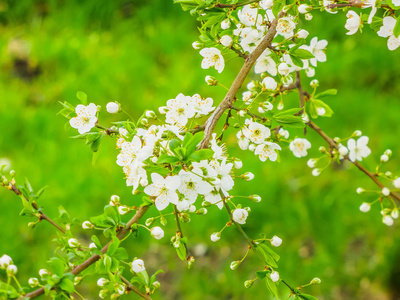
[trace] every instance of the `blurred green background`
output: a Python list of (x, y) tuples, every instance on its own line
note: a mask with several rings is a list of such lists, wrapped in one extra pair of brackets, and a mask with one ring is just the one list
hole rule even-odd
[[(35, 189), (49, 185), (39, 202), (48, 216), (57, 216), (57, 206), (63, 205), (71, 215), (79, 220), (74, 230), (81, 241), (89, 243), (91, 232), (82, 232), (80, 222), (100, 213), (112, 194), (118, 194), (125, 204), (135, 205), (130, 188), (126, 188), (120, 167), (114, 163), (117, 153), (113, 139), (104, 140), (96, 166), (91, 165), (92, 154), (82, 141), (68, 138), (76, 131), (63, 129), (67, 119), (56, 115), (60, 109), (59, 100), (78, 104), (75, 95), (78, 90), (86, 91), (89, 101), (104, 106), (110, 101), (117, 101), (136, 118), (147, 108), (155, 109), (181, 92), (188, 95), (199, 93), (220, 102), (225, 92), (221, 87), (208, 87), (204, 81), (205, 75), (216, 75), (225, 86), (230, 84), (242, 63), (240, 59), (231, 60), (223, 74), (200, 69), (201, 57), (190, 45), (198, 36), (195, 19), (167, 0), (135, 1), (99, 1), (22, 0), (0, 2), (0, 157), (9, 159), (20, 183), (27, 177)], [(397, 226), (389, 227), (382, 224), (378, 206), (374, 206), (369, 214), (359, 212), (358, 207), (364, 201), (373, 201), (375, 196), (355, 194), (356, 187), (376, 189), (366, 176), (350, 165), (330, 167), (318, 177), (313, 177), (306, 163), (308, 158), (296, 159), (288, 149), (281, 150), (281, 163), (262, 163), (249, 152), (243, 152), (235, 146), (236, 140), (233, 134), (226, 142), (231, 146), (231, 155), (243, 157), (244, 163), (243, 171), (253, 171), (257, 177), (251, 182), (239, 182), (233, 194), (260, 194), (264, 200), (258, 204), (250, 203), (252, 210), (245, 229), (253, 239), (263, 232), (268, 236), (279, 235), (284, 242), (277, 251), (281, 256), (279, 272), (294, 287), (307, 283), (314, 277), (322, 278), (322, 285), (304, 289), (320, 299), (400, 299), (400, 237)], [(364, 162), (367, 167), (374, 169), (383, 151), (390, 147), (394, 154), (387, 166), (388, 171), (398, 172), (400, 147), (399, 136), (400, 54), (387, 49), (386, 40), (379, 37), (368, 28), (354, 36), (345, 36), (345, 14), (332, 15), (315, 12), (312, 22), (300, 24), (314, 36), (328, 40), (327, 63), (320, 63), (316, 71), (322, 90), (337, 87), (339, 94), (327, 100), (336, 114), (330, 119), (318, 119), (317, 123), (331, 136), (347, 137), (357, 128), (369, 136), (372, 155)], [(161, 290), (154, 295), (154, 299), (271, 299), (263, 282), (258, 282), (250, 289), (244, 289), (243, 282), (254, 277), (259, 266), (257, 258), (252, 256), (235, 271), (229, 269), (230, 262), (241, 258), (247, 248), (235, 228), (227, 229), (218, 243), (212, 243), (208, 237), (227, 223), (226, 215), (212, 207), (207, 215), (194, 217), (191, 223), (183, 225), (183, 232), (189, 236), (189, 244), (197, 259), (192, 269), (187, 270), (184, 263), (179, 261), (168, 241), (176, 230), (171, 219), (164, 238), (158, 243), (144, 232), (137, 240), (129, 239), (125, 244), (132, 259), (136, 256), (144, 259), (149, 272), (162, 268), (166, 272), (159, 276)], [(22, 206), (19, 198), (4, 188), (0, 190), (0, 256), (4, 253), (11, 255), (19, 269), (18, 279), (24, 284), (44, 266), (56, 247), (50, 242), (56, 231), (44, 221), (32, 230), (26, 224), (34, 220), (18, 216)], [(88, 299), (98, 299), (97, 276), (84, 279), (79, 291)], [(326, 144), (313, 132), (308, 132), (307, 137), (313, 144), (308, 157), (318, 157), (318, 147)], [(16, 58), (24, 47), (30, 48), (29, 58), (17, 62)], [(107, 125), (119, 117), (102, 114), (101, 123)], [(283, 299), (287, 298), (288, 290), (281, 286)], [(125, 295), (122, 299), (135, 298), (135, 295)], [(153, 207), (148, 215), (157, 215)]]

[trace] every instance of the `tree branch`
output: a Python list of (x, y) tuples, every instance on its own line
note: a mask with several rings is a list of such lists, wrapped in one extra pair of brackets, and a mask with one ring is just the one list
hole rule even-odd
[[(235, 98), (236, 94), (241, 87), (248, 74), (251, 70), (254, 64), (258, 58), (271, 43), (276, 33), (276, 28), (278, 21), (278, 19), (273, 20), (269, 29), (267, 33), (263, 39), (253, 52), (245, 59), (245, 62), (232, 84), (225, 97), (213, 113), (207, 120), (205, 124), (205, 134), (204, 138), (200, 144), (199, 149), (208, 148), (210, 138), (217, 123), (223, 114), (227, 109), (232, 107), (232, 104)], [(280, 13), (278, 17), (280, 17), (282, 13)]]
[[(135, 215), (129, 220), (125, 227), (120, 230), (117, 235), (117, 238), (121, 240), (131, 229), (131, 226), (139, 221), (144, 214), (146, 213), (150, 206), (144, 206), (139, 208)], [(83, 263), (75, 267), (71, 272), (75, 276), (81, 272), (86, 269), (100, 259), (102, 257), (99, 255), (93, 255)], [(36, 290), (23, 296), (18, 300), (23, 300), (36, 298), (44, 293), (44, 287)], [(102, 253), (106, 253), (111, 242), (110, 240), (101, 250)], [(146, 298), (139, 294), (141, 296), (146, 299), (150, 299), (151, 298)], [(136, 290), (132, 289), (134, 292)]]

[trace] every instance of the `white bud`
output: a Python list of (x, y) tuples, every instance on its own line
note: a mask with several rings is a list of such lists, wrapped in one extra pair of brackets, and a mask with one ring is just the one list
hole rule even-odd
[(316, 110), (318, 115), (321, 116), (325, 115), (326, 111), (325, 108), (321, 107), (317, 107)]
[(391, 215), (391, 217), (394, 219), (398, 219), (399, 215), (398, 208), (396, 207), (392, 210)]
[(234, 222), (241, 224), (245, 224), (246, 220), (248, 216), (248, 211), (244, 209), (238, 208), (239, 209), (235, 209), (232, 213), (232, 217)]
[(382, 190), (382, 195), (387, 197), (388, 196), (390, 195), (390, 190), (386, 187), (385, 186)]
[(150, 119), (155, 119), (157, 117), (154, 111), (150, 110), (147, 110), (145, 114), (146, 117)]
[(368, 203), (365, 202), (361, 204), (359, 208), (361, 212), (362, 212), (366, 213), (370, 211), (371, 205)]
[(279, 247), (282, 243), (282, 239), (277, 236), (273, 236), (272, 241), (271, 239), (271, 244), (275, 247)]
[(361, 194), (365, 192), (365, 189), (360, 187), (358, 188), (357, 188), (356, 192), (358, 193), (356, 194)]
[(162, 228), (158, 226), (151, 228), (151, 235), (156, 239), (160, 239), (164, 237), (164, 232)]
[(158, 108), (159, 112), (162, 114), (166, 114), (169, 110), (166, 106), (162, 106)]
[(100, 287), (102, 287), (110, 281), (105, 278), (100, 278), (99, 280), (98, 278), (97, 285)]
[(385, 154), (383, 154), (382, 156), (381, 154), (380, 161), (383, 162), (387, 162), (389, 160), (389, 156)]
[(310, 283), (313, 285), (317, 285), (321, 284), (321, 279), (316, 277), (317, 278), (313, 278)]
[(240, 263), (240, 261), (233, 261), (232, 263), (231, 261), (230, 267), (232, 270), (236, 270), (238, 267)]
[(359, 130), (355, 130), (357, 131), (354, 131), (352, 135), (357, 137), (362, 135), (362, 132)]
[(89, 221), (84, 221), (82, 224), (82, 228), (85, 229), (92, 229), (94, 227), (92, 223)]
[(265, 77), (262, 82), (263, 89), (268, 90), (275, 90), (277, 87), (277, 83), (274, 78), (270, 77)]
[(341, 145), (339, 147), (339, 152), (342, 157), (343, 155), (343, 157), (347, 155), (349, 151), (348, 150), (345, 146)]
[(14, 265), (12, 264), (8, 266), (6, 270), (8, 276), (12, 276), (16, 274), (18, 270), (18, 268)]
[(221, 233), (220, 232), (217, 232), (213, 233), (210, 237), (211, 241), (214, 242), (218, 242), (216, 241), (220, 240), (221, 236)]
[(313, 88), (315, 88), (319, 86), (319, 81), (316, 79), (315, 79), (310, 82), (310, 86)]
[(255, 194), (254, 195), (250, 195), (249, 198), (250, 200), (257, 203), (261, 201), (261, 197), (259, 195)]
[(241, 169), (243, 165), (242, 161), (239, 159), (235, 159), (234, 162), (234, 167), (237, 169)]
[(285, 63), (281, 63), (280, 65), (279, 63), (278, 69), (278, 73), (283, 76), (287, 76), (290, 72), (289, 66)]
[(392, 155), (392, 151), (389, 149), (388, 149), (383, 153), (387, 155), (387, 156), (391, 156)]
[(0, 258), (0, 268), (5, 269), (11, 264), (13, 263), (12, 258), (9, 256), (5, 254)]
[(312, 175), (315, 176), (319, 176), (321, 172), (321, 169), (320, 168), (316, 168), (312, 170)]
[(298, 37), (296, 38), (302, 39), (306, 39), (308, 37), (309, 33), (307, 30), (302, 29), (298, 31), (296, 35)]
[(97, 248), (95, 244), (95, 242), (94, 244), (93, 242), (89, 244), (89, 247), (90, 249)]
[(131, 208), (127, 206), (123, 205), (122, 205), (118, 207), (118, 211), (120, 215), (124, 215), (132, 210), (131, 209)]
[(204, 44), (198, 41), (196, 41), (192, 43), (192, 47), (196, 50), (202, 49), (204, 46)]
[(139, 273), (144, 271), (145, 269), (144, 265), (144, 261), (141, 259), (135, 259), (132, 263), (132, 269), (135, 273)]
[(75, 248), (80, 246), (80, 245), (79, 241), (75, 238), (71, 238), (68, 240), (68, 244), (71, 248)]
[(225, 35), (221, 37), (220, 42), (223, 46), (228, 47), (230, 47), (231, 46), (233, 42), (232, 38), (228, 35)]
[(315, 69), (312, 67), (308, 67), (305, 71), (305, 72), (308, 78), (309, 77), (314, 77), (315, 75)]
[(385, 174), (385, 176), (390, 177), (392, 176), (392, 172), (388, 171), (386, 171)]
[(308, 160), (307, 163), (308, 167), (311, 168), (315, 168), (317, 161), (317, 160), (312, 158)]
[(35, 287), (39, 286), (39, 280), (36, 278), (29, 278), (28, 283), (29, 284), (31, 288), (35, 288)]
[(306, 13), (305, 15), (305, 19), (308, 21), (312, 20), (313, 18), (313, 17), (310, 13)]
[(108, 113), (113, 114), (119, 113), (121, 110), (120, 104), (116, 102), (110, 102), (106, 105), (106, 109)]
[(225, 20), (221, 22), (221, 28), (224, 30), (228, 29), (229, 27), (230, 29), (230, 21), (229, 19), (225, 19)]
[(196, 207), (194, 205), (190, 205), (189, 210), (189, 212), (194, 213), (196, 211)]
[(254, 174), (250, 172), (245, 172), (247, 173), (242, 174), (242, 179), (247, 180), (245, 181), (250, 181), (254, 178)]
[(284, 108), (284, 104), (283, 101), (280, 101), (278, 104), (277, 108), (278, 110), (282, 110)]
[(253, 152), (254, 152), (257, 146), (254, 144), (250, 144), (248, 149)]
[(394, 222), (394, 221), (391, 216), (386, 215), (384, 216), (383, 217), (382, 221), (385, 225), (389, 226), (392, 226)]
[[(119, 205), (120, 197), (116, 195), (112, 195), (111, 198), (110, 204), (114, 206), (116, 206), (118, 203)], [(111, 204), (112, 203), (114, 204)]]
[(277, 282), (279, 279), (279, 273), (275, 271), (271, 273), (270, 276), (270, 277), (273, 282)]
[(51, 274), (48, 270), (44, 269), (40, 269), (39, 272), (39, 274), (41, 278), (45, 278), (47, 275)]
[(393, 182), (393, 184), (395, 188), (400, 188), (400, 177), (396, 178)]
[(207, 75), (205, 78), (205, 82), (208, 84), (206, 85), (213, 86), (217, 85), (218, 82), (215, 77)]
[(155, 156), (151, 157), (151, 159), (152, 163), (156, 164), (158, 160), (158, 157)]
[(309, 13), (307, 12), (311, 11), (312, 8), (309, 6), (305, 4), (301, 4), (298, 8), (299, 13), (304, 14)]
[(123, 284), (119, 284), (116, 289), (118, 294), (121, 295), (123, 295), (125, 292), (125, 286)]

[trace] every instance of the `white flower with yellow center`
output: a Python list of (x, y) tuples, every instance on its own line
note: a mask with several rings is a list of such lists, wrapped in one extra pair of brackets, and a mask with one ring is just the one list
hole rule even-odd
[(166, 208), (170, 204), (168, 203), (178, 204), (178, 196), (176, 192), (177, 188), (181, 185), (181, 180), (179, 176), (170, 176), (163, 178), (160, 174), (156, 173), (152, 173), (151, 176), (152, 184), (145, 187), (144, 191), (147, 195), (155, 197), (155, 204), (156, 208), (160, 211)]
[(260, 160), (264, 162), (265, 161), (268, 159), (270, 159), (272, 161), (276, 161), (278, 156), (275, 150), (281, 150), (281, 148), (278, 144), (270, 142), (264, 142), (264, 143), (257, 146), (254, 153), (257, 155), (259, 155)]
[(349, 157), (350, 161), (354, 162), (357, 160), (362, 162), (362, 158), (364, 158), (370, 155), (371, 151), (369, 147), (367, 146), (369, 139), (367, 136), (362, 136), (356, 141), (353, 139), (349, 139), (347, 145), (347, 147), (349, 151)]
[(204, 181), (198, 176), (191, 173), (182, 170), (178, 173), (181, 180), (181, 184), (178, 188), (178, 191), (185, 196), (185, 199), (188, 200), (189, 204), (193, 204), (197, 198), (198, 194), (204, 195), (210, 193), (213, 188), (208, 182)]
[(258, 14), (258, 8), (253, 8), (249, 5), (245, 5), (242, 9), (238, 11), (238, 17), (241, 23), (247, 26), (260, 26), (262, 22), (262, 16)]
[(294, 30), (296, 27), (296, 25), (290, 17), (283, 17), (278, 20), (278, 23), (276, 28), (277, 34), (281, 35), (285, 38), (288, 38), (294, 36)]
[(207, 115), (214, 110), (215, 107), (211, 106), (213, 105), (213, 99), (209, 97), (207, 98), (203, 98), (198, 94), (194, 94), (191, 98), (190, 104), (193, 106), (196, 114), (196, 117), (200, 117), (204, 115)]
[(345, 34), (349, 35), (352, 35), (356, 33), (360, 27), (361, 23), (361, 19), (359, 15), (355, 12), (354, 11), (350, 11), (346, 14), (347, 20), (345, 26), (346, 29), (350, 31)]
[(388, 42), (387, 40), (388, 49), (392, 51), (396, 49), (400, 46), (400, 37), (395, 37), (394, 34), (394, 28), (396, 24), (396, 19), (390, 16), (388, 16), (383, 18), (383, 25), (377, 33), (379, 36), (384, 37), (389, 37)]
[(270, 75), (275, 76), (277, 75), (277, 65), (270, 55), (271, 55), (271, 51), (267, 48), (258, 59), (256, 62), (254, 71), (256, 74), (260, 74), (266, 72), (268, 72)]
[(264, 142), (266, 138), (268, 138), (269, 137), (271, 133), (269, 128), (259, 123), (249, 121), (251, 122), (248, 126), (248, 127), (243, 129), (243, 132), (246, 137), (247, 138), (252, 142), (256, 144), (260, 144)]
[(233, 165), (232, 163), (226, 163), (226, 159), (225, 159), (219, 164), (218, 162), (214, 161), (213, 167), (217, 172), (217, 177), (220, 181), (213, 184), (218, 190), (220, 189), (225, 196), (229, 196), (228, 191), (232, 189), (234, 185), (234, 182), (230, 174), (232, 169)]
[(214, 204), (220, 209), (224, 208), (223, 207), (223, 204), (221, 196), (219, 191), (215, 190), (212, 190), (210, 193), (204, 196), (205, 201), (210, 202), (208, 203)]
[[(117, 164), (120, 166), (127, 166), (130, 164), (140, 156), (139, 154), (142, 148), (142, 143), (139, 137), (138, 136), (134, 136), (132, 140), (132, 142), (125, 142), (121, 144), (121, 152), (118, 154), (117, 159)], [(143, 159), (140, 159), (141, 161), (149, 157), (140, 157)]]
[(248, 211), (244, 209), (235, 209), (234, 211), (233, 209), (232, 215), (233, 221), (240, 224), (245, 224), (248, 216)]
[(143, 168), (144, 164), (141, 161), (137, 160), (136, 161), (127, 166), (124, 167), (123, 170), (126, 176), (126, 185), (128, 186), (132, 186), (133, 188), (133, 193), (135, 192), (139, 185), (146, 186), (148, 185), (148, 182), (146, 170)]
[(69, 122), (72, 127), (79, 130), (77, 131), (81, 134), (83, 134), (89, 132), (95, 125), (97, 121), (96, 112), (97, 114), (97, 107), (94, 103), (90, 103), (87, 107), (81, 104), (77, 105), (75, 109), (77, 116), (73, 118), (71, 118)]
[(249, 140), (244, 134), (242, 130), (240, 130), (236, 135), (236, 136), (238, 140), (238, 144), (241, 150), (247, 150), (249, 146)]
[(170, 124), (175, 124), (182, 127), (186, 125), (188, 121), (188, 119), (194, 117), (195, 113), (195, 110), (193, 106), (194, 105), (190, 105), (191, 100), (191, 96), (186, 96), (181, 93), (174, 99), (167, 100), (167, 108), (170, 110), (166, 114), (166, 122)]
[(308, 49), (315, 57), (311, 59), (310, 60), (311, 65), (315, 67), (317, 66), (317, 61), (320, 62), (324, 62), (326, 61), (326, 57), (325, 50), (327, 46), (328, 42), (325, 40), (320, 40), (319, 42), (317, 37), (315, 37), (311, 39), (310, 44), (308, 47)]
[(223, 70), (225, 65), (224, 59), (219, 49), (215, 48), (211, 47), (213, 48), (204, 48), (199, 52), (203, 57), (202, 64), (201, 62), (201, 67), (204, 69), (208, 69), (213, 66), (220, 74)]
[(289, 149), (293, 152), (294, 156), (299, 157), (299, 158), (302, 157), (307, 156), (307, 151), (310, 147), (311, 149), (311, 143), (307, 140), (303, 138), (295, 138), (289, 145)]

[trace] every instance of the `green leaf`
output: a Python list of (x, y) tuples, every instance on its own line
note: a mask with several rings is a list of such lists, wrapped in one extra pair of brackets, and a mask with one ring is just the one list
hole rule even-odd
[(212, 157), (214, 153), (211, 149), (203, 149), (196, 151), (191, 154), (188, 158), (187, 160), (190, 161), (201, 162), (199, 161), (204, 160)]
[(331, 117), (333, 113), (332, 109), (325, 103), (323, 101), (316, 99), (314, 99), (310, 102), (313, 102), (316, 108), (323, 108), (325, 111), (326, 112), (322, 115), (321, 116), (327, 117)]
[(186, 145), (184, 142), (183, 144), (186, 148), (186, 155), (190, 155), (196, 150), (199, 143), (203, 140), (204, 136), (204, 132), (202, 131), (193, 135)]
[(61, 289), (70, 293), (73, 293), (75, 290), (73, 281), (72, 281), (68, 278), (64, 277), (59, 284), (59, 286)]
[(150, 282), (149, 283), (150, 285), (153, 284), (156, 278), (156, 275), (162, 273), (164, 273), (164, 271), (160, 269), (161, 270), (157, 270), (150, 278)]
[(260, 254), (263, 258), (265, 263), (275, 268), (278, 268), (278, 266), (275, 259), (274, 258), (269, 252), (266, 248), (266, 245), (262, 244), (258, 244), (260, 245), (257, 245), (256, 249)]
[(97, 236), (93, 235), (91, 237), (92, 242), (95, 244), (98, 249), (101, 249), (101, 245), (100, 241)]
[(116, 206), (106, 205), (104, 209), (105, 216), (107, 216), (107, 217), (115, 222), (115, 225), (119, 224), (120, 220), (120, 216), (118, 212)]
[(179, 158), (178, 158), (174, 156), (170, 156), (166, 154), (163, 154), (159, 156), (157, 163), (159, 164), (166, 163), (173, 164), (179, 162)]
[(265, 270), (263, 271), (257, 271), (256, 273), (257, 277), (261, 280), (265, 278), (267, 275), (268, 273), (269, 275), (270, 271), (265, 271)]
[(53, 269), (54, 273), (60, 277), (62, 277), (64, 274), (64, 269), (65, 265), (63, 261), (60, 259), (56, 257), (52, 257), (50, 260), (50, 263)]
[(330, 95), (336, 95), (337, 93), (337, 89), (330, 89), (328, 90), (327, 90), (314, 96), (313, 98), (320, 98)]
[(176, 154), (176, 149), (181, 146), (181, 141), (178, 139), (174, 139), (169, 142), (169, 147), (172, 152)]
[(98, 138), (94, 140), (90, 146), (90, 148), (93, 152), (97, 152), (100, 146), (101, 142), (101, 141), (104, 135), (104, 134), (105, 133), (101, 134)]
[(110, 256), (114, 255), (118, 248), (120, 244), (120, 240), (115, 236), (113, 236), (112, 239), (112, 241), (109, 246), (106, 253)]
[(287, 3), (283, 0), (277, 0), (279, 1), (274, 1), (274, 5), (272, 7), (272, 11), (276, 19), (277, 17), (278, 19), (278, 15), (279, 13), (283, 8), (286, 4)]
[(297, 57), (303, 60), (311, 59), (315, 57), (309, 50), (303, 49), (297, 49), (291, 53), (292, 55)]
[(125, 248), (118, 248), (113, 256), (117, 259), (122, 260), (128, 259), (128, 257), (129, 257)]
[[(20, 295), (13, 286), (10, 285), (3, 282), (0, 282), (0, 295), (3, 295), (2, 291), (3, 292), (9, 297), (5, 298), (4, 299), (10, 299), (19, 297)], [(2, 299), (4, 298), (0, 298)]]
[(272, 256), (275, 261), (279, 261), (280, 257), (279, 255), (268, 246), (264, 244), (261, 245), (263, 245), (263, 249), (267, 252), (268, 252), (268, 254)]
[(277, 289), (276, 283), (272, 281), (272, 279), (268, 276), (266, 276), (266, 284), (269, 289), (278, 300), (279, 300), (279, 297)]
[(286, 125), (287, 127), (296, 128), (304, 128), (305, 126), (305, 125), (301, 117), (297, 116), (289, 115), (282, 115), (280, 116), (275, 116), (273, 117), (276, 122)]
[(313, 101), (309, 101), (306, 105), (306, 109), (309, 114), (310, 115), (312, 119), (318, 118), (318, 115), (315, 104)]
[(291, 59), (294, 64), (295, 65), (301, 68), (302, 68), (304, 64), (303, 65), (303, 61), (299, 58), (293, 55), (289, 54), (289, 55)]
[(175, 248), (178, 256), (182, 261), (186, 260), (186, 248), (184, 243), (180, 243), (180, 246), (177, 248)]
[(318, 300), (317, 298), (311, 295), (307, 294), (300, 294), (296, 296), (298, 297), (305, 300)]
[(294, 108), (290, 109), (274, 114), (274, 117), (278, 117), (284, 115), (293, 115), (297, 113), (302, 109), (299, 108)]
[(76, 94), (77, 99), (84, 105), (87, 105), (87, 97), (86, 93), (82, 92), (83, 91), (78, 91)]

